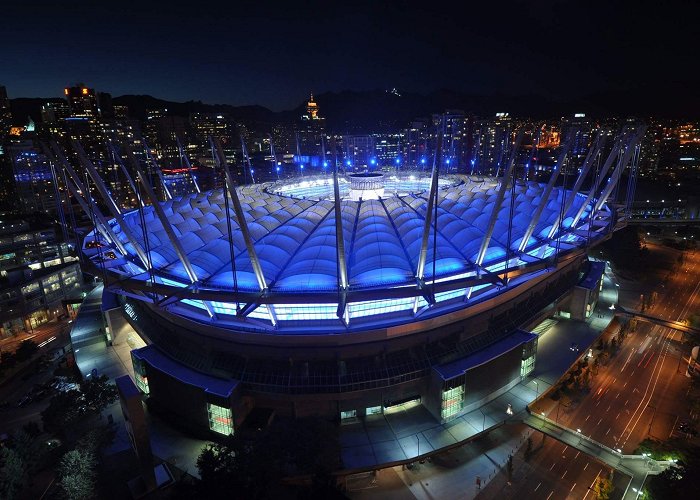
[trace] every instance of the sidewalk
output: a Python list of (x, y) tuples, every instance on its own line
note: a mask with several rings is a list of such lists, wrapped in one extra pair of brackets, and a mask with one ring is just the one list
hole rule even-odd
[[(510, 455), (514, 455), (527, 438), (533, 431), (521, 424), (509, 424), (495, 430), (484, 436), (463, 446), (444, 452), (421, 464), (415, 464), (412, 469), (400, 466), (378, 471), (374, 478), (368, 477), (364, 484), (360, 483), (349, 485), (347, 493), (349, 498), (378, 499), (388, 500), (411, 497), (422, 500), (449, 498), (454, 499), (474, 499), (489, 482), (500, 476), (499, 472), (505, 465)], [(477, 476), (481, 481), (481, 490), (476, 486)]]

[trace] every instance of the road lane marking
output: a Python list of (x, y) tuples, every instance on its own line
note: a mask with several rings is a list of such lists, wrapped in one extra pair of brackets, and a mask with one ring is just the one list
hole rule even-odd
[(669, 434), (669, 439), (670, 439), (675, 429), (675, 427), (678, 421), (679, 416), (677, 415), (676, 414), (676, 418), (673, 425), (670, 433)]
[(565, 476), (568, 471), (569, 470), (565, 470), (562, 476), (561, 475), (561, 479), (564, 479)]
[(549, 500), (553, 494), (555, 492), (552, 490), (546, 500)]
[(541, 485), (542, 483), (540, 482), (534, 490), (535, 493)]
[(583, 500), (585, 500), (590, 491), (593, 491), (593, 488), (599, 476), (600, 472), (602, 472), (602, 468), (601, 471), (597, 474), (589, 487), (587, 488), (586, 493), (583, 498)]
[(653, 351), (652, 350), (651, 355), (644, 366), (644, 368), (646, 368), (651, 360), (655, 353), (655, 351)]
[(576, 483), (574, 483), (571, 488), (570, 491), (571, 492), (572, 492), (576, 485)]
[(554, 467), (556, 463), (553, 463), (549, 470), (551, 471)]

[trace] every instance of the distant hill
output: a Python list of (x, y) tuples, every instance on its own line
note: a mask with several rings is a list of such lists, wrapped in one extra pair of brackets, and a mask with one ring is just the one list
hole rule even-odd
[(146, 118), (146, 110), (151, 109), (167, 109), (170, 113), (181, 116), (187, 116), (191, 113), (198, 112), (223, 112), (236, 119), (253, 122), (270, 122), (274, 120), (275, 113), (265, 107), (256, 105), (242, 106), (233, 106), (225, 104), (206, 104), (199, 101), (189, 101), (182, 103), (162, 100), (149, 95), (126, 95), (113, 98), (113, 104), (118, 105), (127, 105), (131, 116), (142, 120)]
[[(576, 100), (558, 101), (550, 97), (534, 95), (513, 96), (499, 95), (472, 95), (444, 88), (427, 94), (381, 90), (328, 92), (314, 95), (322, 116), (326, 118), (328, 130), (337, 133), (360, 133), (394, 131), (403, 128), (412, 120), (450, 109), (457, 109), (480, 116), (491, 116), (497, 112), (508, 112), (515, 116), (535, 118), (554, 118), (582, 111), (594, 117), (625, 116), (672, 118), (700, 118), (700, 92), (695, 94), (696, 98), (689, 100), (680, 96), (688, 95), (687, 89), (700, 87), (699, 82), (681, 82), (669, 81), (662, 87), (650, 87), (642, 82), (634, 90), (594, 93)], [(147, 109), (168, 109), (169, 113), (185, 117), (194, 112), (222, 112), (261, 131), (266, 131), (274, 122), (293, 122), (305, 113), (306, 99), (302, 100), (296, 108), (276, 113), (260, 105), (236, 106), (225, 104), (207, 104), (200, 101), (175, 102), (163, 100), (149, 95), (125, 95), (113, 98), (114, 105), (127, 105), (133, 118), (145, 119)], [(58, 100), (54, 98), (17, 98), (11, 100), (14, 121), (18, 124), (25, 124), (28, 116), (39, 122), (42, 103)]]

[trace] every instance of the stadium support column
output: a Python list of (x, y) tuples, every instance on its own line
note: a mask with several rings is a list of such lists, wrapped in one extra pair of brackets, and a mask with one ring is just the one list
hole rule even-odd
[[(598, 175), (598, 179), (591, 188), (584, 202), (579, 209), (572, 222), (571, 227), (575, 227), (581, 217), (598, 190), (602, 179), (605, 177), (613, 162), (618, 157), (623, 141), (623, 137), (619, 137), (616, 141), (605, 162)], [(592, 209), (590, 217), (594, 211)]]
[(231, 200), (233, 204), (234, 212), (238, 221), (239, 228), (240, 228), (253, 270), (261, 292), (264, 292), (267, 288), (267, 284), (262, 271), (259, 260), (257, 256), (241, 204), (237, 194), (231, 173), (227, 163), (219, 140), (214, 140), (215, 150), (219, 163), (223, 167), (226, 178), (226, 187)]
[(580, 173), (572, 189), (571, 194), (567, 200), (560, 214), (555, 221), (548, 235), (548, 239), (552, 239), (558, 230), (564, 218), (570, 209), (589, 171), (591, 166), (594, 162), (593, 159), (597, 156), (600, 151), (602, 143), (602, 132), (599, 132), (593, 145), (589, 150), (585, 159)]
[(166, 184), (160, 167), (157, 163), (153, 157), (150, 149), (144, 139), (144, 149), (147, 161), (156, 172), (158, 176), (164, 191), (167, 200), (172, 200), (172, 195)]
[(95, 184), (98, 191), (103, 198), (108, 208), (119, 225), (122, 231), (134, 248), (139, 258), (147, 271), (150, 269), (148, 259), (144, 251), (130, 230), (129, 225), (125, 223), (120, 209), (114, 201), (92, 163), (87, 157), (82, 147), (76, 140), (72, 140), (71, 143), (78, 156), (80, 162), (87, 171)]
[[(333, 178), (334, 200), (335, 229), (336, 243), (338, 284), (339, 298), (337, 312), (337, 316), (347, 324), (349, 321), (349, 316), (347, 312), (347, 302), (346, 297), (349, 284), (348, 280), (346, 259), (344, 243), (344, 236), (342, 226), (342, 215), (340, 193), (338, 180), (337, 163), (337, 153), (334, 153)], [(333, 139), (333, 150), (336, 151), (335, 139)]]
[(514, 167), (516, 156), (524, 135), (524, 130), (520, 129), (517, 135), (506, 170), (503, 176), (490, 218), (489, 223), (486, 230), (475, 262), (477, 266), (481, 266), (483, 262), (491, 240), (500, 209), (504, 199), (509, 179), (511, 176), (511, 172)]
[(635, 198), (636, 186), (641, 150), (641, 142), (636, 145), (633, 158), (632, 159), (626, 195), (625, 208), (625, 216), (628, 220), (632, 214), (632, 208)]
[(539, 203), (534, 212), (517, 251), (521, 252), (526, 248), (527, 244), (535, 229), (539, 221), (543, 211), (548, 202), (559, 174), (564, 168), (564, 164), (574, 137), (570, 133), (568, 138), (563, 146), (556, 163), (552, 170), (549, 180), (542, 195)]
[[(134, 181), (132, 177), (125, 166), (115, 148), (111, 140), (108, 140), (108, 147), (116, 163), (118, 163), (122, 172), (127, 180), (132, 190), (137, 198), (138, 203), (143, 207), (143, 202), (140, 197)], [(127, 154), (129, 154), (128, 149), (127, 150)]]
[[(481, 273), (481, 265), (482, 265), (491, 240), (500, 209), (504, 200), (506, 191), (512, 171), (514, 167), (517, 154), (524, 135), (524, 130), (522, 127), (518, 132), (512, 149), (510, 157), (499, 187), (496, 200), (494, 204), (487, 228), (483, 237), (475, 263), (477, 267), (477, 271)], [(469, 299), (474, 287), (469, 287), (465, 295), (465, 300)]]
[(595, 207), (594, 212), (599, 210), (607, 200), (610, 195), (617, 184), (638, 143), (643, 136), (645, 128), (642, 128), (642, 130), (628, 139), (622, 159), (616, 167), (601, 195)]
[[(63, 154), (55, 143), (52, 146), (54, 156), (68, 174), (73, 183), (68, 182), (68, 178), (66, 178), (66, 186), (84, 211), (86, 215), (94, 214), (96, 229), (104, 236), (106, 240), (112, 243), (122, 255), (129, 255), (122, 243), (113, 231), (107, 220), (101, 212), (85, 187)], [(51, 151), (46, 150), (49, 155)]]
[(182, 146), (180, 139), (176, 137), (177, 144), (181, 160), (182, 160), (184, 164), (187, 169), (193, 184), (197, 193), (201, 193), (200, 188), (193, 173), (192, 167), (190, 162)]
[[(244, 162), (244, 170), (243, 168), (244, 174), (243, 178), (245, 184), (246, 180), (249, 173), (252, 177), (252, 165), (243, 136), (241, 134), (240, 139), (241, 145)], [(215, 154), (219, 154), (218, 152)]]
[[(416, 279), (420, 288), (424, 288), (425, 266), (427, 258), (429, 238), (434, 209), (433, 209), (436, 198), (438, 186), (438, 175), (440, 163), (442, 160), (443, 132), (441, 131), (437, 137), (436, 153), (433, 160), (430, 189), (425, 216), (419, 257), (416, 272)], [(434, 303), (434, 297), (432, 292), (425, 297), (429, 304)], [(433, 251), (434, 253), (438, 250), (434, 247)]]
[[(189, 260), (189, 259), (171, 225), (161, 205), (157, 199), (150, 183), (140, 168), (137, 167), (137, 174), (141, 184), (143, 186), (147, 196), (151, 202), (153, 209), (169, 239), (192, 284), (196, 284), (198, 280), (196, 273)], [(206, 301), (201, 301), (211, 318), (216, 319), (216, 316), (210, 306)]]

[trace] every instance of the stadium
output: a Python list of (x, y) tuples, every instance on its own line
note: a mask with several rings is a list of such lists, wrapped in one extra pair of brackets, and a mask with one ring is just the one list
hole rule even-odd
[[(459, 174), (439, 175), (439, 153), (432, 171), (336, 173), (235, 187), (226, 166), (226, 186), (158, 202), (148, 178), (139, 172), (140, 193), (147, 199), (138, 209), (121, 212), (101, 190), (113, 217), (93, 213), (95, 228), (84, 238), (82, 252), (104, 279), (106, 293), (114, 294), (133, 327), (149, 345), (131, 353), (137, 385), (152, 405), (197, 434), (232, 434), (255, 408), (292, 416), (318, 415), (341, 420), (421, 404), (442, 423), (500, 396), (534, 370), (538, 336), (525, 329), (545, 311), (566, 306), (571, 291), (590, 271), (586, 249), (609, 236), (620, 222), (619, 207), (609, 202), (625, 169), (633, 163), (639, 135), (621, 135), (606, 155), (593, 147), (580, 168), (560, 176), (556, 165), (545, 183), (518, 172), (514, 153), (499, 177)], [(101, 181), (91, 173), (99, 191)]]

